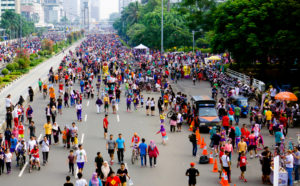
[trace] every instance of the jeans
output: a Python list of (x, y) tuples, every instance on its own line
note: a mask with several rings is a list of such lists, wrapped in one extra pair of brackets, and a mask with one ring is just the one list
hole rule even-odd
[(82, 120), (81, 113), (82, 111), (81, 110), (77, 110), (77, 120), (81, 120), (80, 121)]
[(141, 166), (145, 166), (144, 165), (146, 166), (147, 165), (147, 161), (146, 154), (144, 155), (140, 155), (141, 159)]
[(97, 113), (100, 113), (101, 111), (101, 105), (97, 105)]
[(295, 181), (299, 181), (299, 169), (300, 165), (294, 165)]
[(42, 152), (43, 158), (43, 162), (44, 164), (48, 162), (48, 156), (49, 152)]
[(48, 141), (49, 141), (49, 145), (51, 145), (51, 134), (47, 134), (45, 135)]
[(293, 175), (292, 177), (293, 168), (286, 168), (286, 169), (288, 173), (288, 185), (291, 186), (293, 185)]
[(124, 154), (124, 149), (122, 148), (118, 148), (117, 152), (118, 160), (119, 163), (123, 162)]
[(193, 148), (192, 152), (193, 156), (196, 156), (197, 152), (197, 143), (193, 143), (192, 142)]
[(70, 163), (69, 161), (69, 172), (73, 174), (74, 174), (74, 163)]
[(6, 162), (7, 173), (10, 173), (11, 171), (11, 162)]
[(154, 167), (156, 164), (156, 157), (149, 157), (150, 161), (150, 165), (152, 168), (152, 159), (154, 159)]
[(234, 115), (234, 119), (237, 125), (238, 123), (239, 125), (239, 120), (240, 116)]

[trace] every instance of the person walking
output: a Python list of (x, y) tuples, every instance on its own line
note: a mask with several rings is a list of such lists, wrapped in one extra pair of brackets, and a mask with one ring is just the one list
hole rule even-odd
[(26, 111), (26, 117), (29, 124), (31, 123), (33, 115), (33, 110), (31, 106), (29, 104), (28, 107)]
[(234, 109), (234, 119), (236, 123), (237, 126), (239, 123), (239, 121), (241, 113), (241, 108), (238, 106), (237, 105)]
[(102, 183), (96, 172), (94, 172), (92, 176), (92, 177), (89, 182), (89, 186), (102, 186)]
[(52, 116), (51, 111), (50, 105), (49, 103), (45, 109), (47, 122), (50, 122), (51, 114)]
[(31, 86), (27, 87), (29, 88), (28, 91), (29, 96), (30, 100), (31, 103), (33, 101), (34, 93), (34, 92)]
[(125, 141), (122, 137), (122, 135), (120, 132), (118, 139), (116, 140), (116, 144), (117, 150), (118, 160), (119, 164), (123, 163), (124, 153), (126, 149), (125, 148)]
[(299, 150), (295, 145), (294, 149), (294, 153), (292, 154), (294, 158), (294, 169), (295, 179), (294, 183), (299, 183), (299, 175), (300, 159), (300, 152)]
[(80, 101), (77, 101), (76, 108), (77, 120), (81, 122), (82, 122), (82, 105)]
[(68, 157), (69, 172), (70, 173), (73, 175), (74, 175), (74, 160), (75, 158), (73, 150), (70, 150)]
[(79, 173), (82, 173), (83, 171), (85, 161), (86, 163), (87, 161), (87, 156), (86, 152), (83, 148), (82, 144), (78, 144), (80, 145), (78, 147), (80, 148), (76, 151), (75, 156), (75, 161), (76, 161)]
[(7, 174), (10, 174), (11, 170), (11, 168), (12, 156), (13, 156), (9, 149), (6, 149), (5, 156), (4, 154), (5, 158), (4, 157), (6, 165), (7, 170)]
[(104, 134), (104, 139), (106, 139), (107, 135), (109, 122), (108, 121), (108, 114), (105, 114), (105, 116), (103, 120), (103, 124)]
[(129, 180), (130, 178), (128, 174), (128, 170), (125, 168), (125, 164), (123, 163), (121, 163), (121, 165), (120, 169), (117, 170), (117, 176), (119, 177), (121, 184), (121, 186), (126, 186), (127, 184), (127, 176)]
[(87, 186), (87, 182), (83, 177), (82, 173), (80, 172), (78, 172), (77, 175), (78, 179), (76, 181), (75, 186)]
[(229, 156), (229, 152), (227, 151), (225, 151), (225, 155), (224, 153), (221, 158), (222, 164), (223, 171), (224, 169), (227, 174), (228, 176), (228, 182), (231, 183), (231, 173), (230, 175), (231, 171), (231, 164)]
[(121, 186), (121, 182), (118, 176), (115, 175), (115, 172), (111, 171), (108, 178), (107, 177), (106, 185), (104, 186)]
[(191, 186), (196, 186), (196, 180), (197, 176), (200, 176), (200, 174), (198, 170), (199, 169), (194, 168), (195, 164), (196, 163), (192, 162), (190, 163), (190, 167), (188, 170), (187, 168), (186, 175), (187, 176), (189, 177), (188, 181), (188, 185)]
[(112, 169), (109, 165), (107, 161), (104, 161), (102, 166), (101, 167), (101, 171), (102, 175), (100, 177), (102, 180), (103, 185), (107, 184), (106, 183), (106, 181), (109, 175), (112, 171)]
[(5, 160), (5, 153), (3, 148), (0, 148), (0, 175), (3, 174), (4, 174), (4, 170)]
[(50, 147), (49, 142), (46, 136), (43, 137), (45, 138), (41, 141), (40, 142), (41, 149), (43, 157), (43, 163), (44, 167), (48, 162), (48, 159)]
[(147, 162), (147, 143), (146, 145), (145, 140), (146, 139), (142, 138), (142, 143), (138, 144), (140, 145), (138, 146), (141, 159), (141, 164), (142, 168), (144, 165), (146, 168)]
[(288, 174), (288, 184), (289, 186), (293, 186), (293, 174), (292, 176), (294, 165), (294, 159), (292, 153), (291, 149), (290, 151), (289, 149), (286, 153), (285, 160), (286, 169)]
[(71, 180), (70, 176), (66, 176), (66, 181), (63, 186), (74, 186), (74, 184), (69, 180)]
[(51, 113), (52, 123), (55, 123), (57, 114), (57, 110), (55, 106), (53, 105), (51, 108)]
[(148, 152), (150, 163), (150, 167), (152, 167), (153, 163), (152, 165), (152, 160), (154, 160), (154, 167), (156, 167), (157, 159), (158, 154), (159, 156), (159, 152), (156, 145), (155, 144), (153, 140), (151, 140), (149, 145), (148, 148)]
[(189, 135), (189, 139), (192, 144), (193, 148), (192, 149), (192, 155), (195, 157), (197, 154), (197, 143), (196, 134), (195, 133), (191, 133), (193, 134)]
[(47, 138), (49, 142), (49, 145), (51, 145), (51, 141), (52, 129), (52, 123), (51, 125), (50, 121), (51, 120), (47, 121), (48, 122), (44, 124), (45, 134), (45, 135)]
[(108, 151), (108, 153), (110, 157), (110, 164), (113, 165), (114, 159), (114, 154), (116, 146), (116, 144), (114, 140), (113, 139), (113, 135), (111, 134), (109, 139), (107, 140), (106, 144), (106, 148)]
[(103, 102), (100, 98), (99, 96), (96, 101), (97, 113), (98, 115), (101, 111), (101, 107), (103, 103)]
[(104, 161), (102, 156), (100, 152), (97, 152), (97, 157), (96, 155), (95, 159), (94, 163), (95, 161), (96, 172), (98, 176), (99, 178), (101, 174), (102, 174), (101, 171), (101, 166), (102, 166)]
[(60, 128), (57, 123), (58, 122), (54, 122), (52, 127), (52, 131), (54, 142), (54, 144), (58, 144), (59, 142), (59, 134), (61, 134), (61, 132)]

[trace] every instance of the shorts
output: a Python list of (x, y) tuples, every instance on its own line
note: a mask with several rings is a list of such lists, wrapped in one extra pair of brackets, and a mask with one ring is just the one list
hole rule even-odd
[(146, 106), (146, 110), (150, 109), (149, 108), (149, 106)]
[(246, 166), (241, 166), (243, 167), (240, 167), (241, 172), (246, 172)]
[(106, 109), (110, 106), (107, 104), (105, 104), (104, 107)]
[(182, 123), (177, 123), (177, 126), (181, 127), (182, 125)]
[(11, 153), (15, 152), (15, 148), (10, 148), (10, 151)]
[(108, 131), (108, 129), (106, 128), (104, 128), (104, 132), (107, 133)]
[(163, 123), (164, 123), (164, 119), (160, 119), (160, 122)]
[(58, 108), (59, 110), (62, 109), (62, 105), (58, 105)]
[(196, 185), (196, 179), (189, 179), (188, 183), (190, 184), (188, 185)]
[(71, 137), (71, 142), (74, 142), (75, 141), (75, 137)]
[(19, 134), (19, 139), (23, 139), (24, 138), (24, 134)]
[(256, 145), (249, 145), (248, 151), (255, 150), (256, 150)]
[(84, 162), (77, 162), (77, 165), (78, 169), (82, 169), (84, 166)]
[(108, 149), (108, 153), (109, 155), (113, 155), (115, 150), (113, 149)]
[(32, 161), (34, 161), (39, 162), (39, 158), (33, 157), (33, 156), (29, 159)]
[(151, 107), (151, 111), (154, 111), (155, 109), (155, 107)]

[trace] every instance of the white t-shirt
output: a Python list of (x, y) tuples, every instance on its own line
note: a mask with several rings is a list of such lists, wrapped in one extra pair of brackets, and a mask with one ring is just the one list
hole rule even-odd
[(230, 161), (229, 156), (228, 156), (224, 154), (225, 155), (222, 155), (221, 159), (223, 167), (229, 167), (228, 162)]
[(81, 104), (77, 104), (76, 107), (77, 110), (81, 110), (82, 109), (82, 105)]
[(41, 146), (41, 151), (44, 152), (49, 152), (50, 148), (49, 147), (49, 142), (47, 139), (46, 143), (43, 139)]
[(80, 150), (80, 149), (76, 151), (76, 158), (77, 156), (76, 162), (85, 162), (85, 159), (86, 153), (84, 149)]
[(270, 93), (271, 97), (275, 97), (277, 90), (275, 88), (271, 88), (270, 91)]
[(35, 147), (33, 146), (37, 144), (36, 140), (29, 140), (28, 143), (28, 147), (30, 151)]
[(5, 98), (5, 103), (6, 107), (10, 107), (11, 105), (11, 99), (9, 98)]
[(82, 178), (83, 179), (76, 180), (75, 186), (86, 186), (87, 185), (87, 181), (86, 180)]
[(292, 154), (290, 154), (286, 156), (286, 162), (290, 162), (291, 163), (286, 163), (286, 167), (289, 168), (293, 168), (294, 159)]
[(150, 103), (151, 107), (155, 107), (155, 101), (151, 101)]
[(5, 154), (5, 161), (7, 162), (11, 162), (12, 160), (12, 153), (8, 152), (10, 153)]

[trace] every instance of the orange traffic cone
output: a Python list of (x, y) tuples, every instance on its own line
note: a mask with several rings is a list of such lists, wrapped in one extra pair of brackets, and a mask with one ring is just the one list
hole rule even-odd
[(203, 136), (200, 146), (200, 148), (203, 149), (205, 145), (204, 138)]
[(219, 183), (223, 186), (225, 174), (225, 171), (223, 170), (221, 178), (221, 181)]
[(210, 152), (209, 160), (209, 164), (213, 164), (214, 163), (213, 160), (213, 154), (214, 153)]
[(222, 186), (230, 186), (230, 184), (228, 182), (228, 177), (226, 171), (225, 174)]
[(215, 159), (213, 168), (212, 172), (217, 173), (218, 173), (218, 170), (217, 159)]
[(193, 126), (191, 125), (190, 124), (189, 131), (193, 131)]
[(203, 149), (202, 155), (207, 156), (208, 154), (206, 144)]

